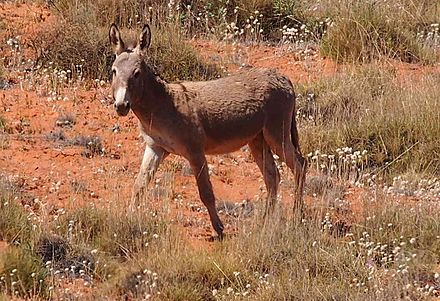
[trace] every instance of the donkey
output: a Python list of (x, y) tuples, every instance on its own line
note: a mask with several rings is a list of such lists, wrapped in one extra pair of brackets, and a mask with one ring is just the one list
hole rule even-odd
[(276, 202), (280, 176), (273, 157), (273, 152), (291, 169), (295, 176), (295, 212), (302, 214), (303, 206), (302, 194), (306, 171), (306, 162), (300, 152), (298, 132), (295, 119), (295, 94), (290, 80), (271, 69), (255, 68), (249, 69), (228, 77), (207, 81), (187, 81), (175, 83), (168, 83), (161, 78), (147, 61), (146, 51), (151, 44), (151, 31), (148, 25), (144, 25), (135, 48), (126, 47), (116, 24), (111, 24), (109, 31), (109, 38), (116, 57), (112, 67), (112, 90), (115, 110), (119, 116), (126, 116), (131, 109), (140, 122), (140, 130), (146, 143), (145, 150), (139, 173), (136, 179), (133, 190), (133, 199), (138, 200), (153, 177), (160, 163), (171, 153), (182, 156), (188, 160), (196, 179), (200, 198), (208, 210), (211, 223), (221, 240), (224, 228), (216, 210), (214, 194), (207, 167), (206, 154), (222, 154), (232, 152), (247, 144), (263, 176), (267, 192), (265, 216), (273, 210)]

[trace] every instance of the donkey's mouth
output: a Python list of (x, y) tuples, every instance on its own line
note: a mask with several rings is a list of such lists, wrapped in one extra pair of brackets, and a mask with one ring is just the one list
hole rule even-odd
[(128, 102), (120, 105), (115, 105), (115, 107), (116, 111), (119, 116), (125, 116), (129, 113), (130, 109), (130, 105)]

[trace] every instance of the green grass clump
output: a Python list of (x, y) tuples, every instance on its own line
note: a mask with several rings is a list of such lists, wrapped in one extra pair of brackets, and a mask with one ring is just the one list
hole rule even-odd
[(59, 21), (45, 34), (40, 36), (37, 46), (41, 54), (39, 60), (46, 65), (50, 64), (62, 70), (70, 70), (75, 77), (92, 79), (99, 78), (107, 78), (109, 73), (109, 67), (113, 58), (108, 43), (107, 32), (105, 28), (96, 24), (94, 11), (90, 10), (84, 13), (79, 8), (76, 15), (67, 16)]
[(13, 198), (14, 192), (10, 190), (11, 188), (6, 187), (7, 183), (3, 181), (0, 185), (0, 239), (8, 242), (12, 244), (29, 244), (36, 237), (38, 237), (39, 231), (39, 226), (35, 227), (35, 231), (31, 220), (31, 216), (25, 211), (21, 205), (17, 204)]
[(192, 79), (197, 80), (205, 80), (220, 77), (221, 74), (219, 70), (215, 65), (204, 63), (199, 56), (191, 46), (184, 42), (184, 38), (177, 25), (171, 25), (164, 28), (153, 29), (153, 41), (151, 47), (148, 52), (149, 60), (155, 65), (157, 70), (162, 77), (170, 81), (181, 80), (188, 80)]
[(0, 205), (0, 239), (13, 243), (18, 243), (27, 241), (31, 236), (32, 230), (32, 226), (28, 218), (27, 214), (23, 211), (22, 207), (18, 205), (13, 202), (3, 201)]
[(40, 259), (29, 250), (17, 247), (10, 247), (5, 251), (0, 253), (0, 290), (8, 294), (25, 298), (45, 297), (48, 296), (48, 289), (46, 281), (47, 271)]
[(146, 248), (156, 235), (163, 233), (166, 230), (165, 223), (150, 216), (146, 213), (130, 213), (124, 212), (112, 213), (108, 210), (87, 206), (68, 213), (58, 220), (57, 234), (68, 238), (70, 243), (74, 245), (95, 249), (113, 256), (124, 257), (130, 257), (132, 253), (136, 253)]
[(385, 57), (397, 59), (404, 62), (413, 63), (417, 62), (426, 63), (433, 63), (436, 59), (436, 55), (433, 49), (426, 47), (418, 41), (416, 35), (417, 33), (412, 24), (405, 23), (400, 19), (398, 14), (392, 15), (390, 10), (387, 11), (383, 6), (372, 2), (352, 2), (338, 14), (330, 27), (321, 44), (320, 50), (323, 55), (328, 56), (339, 62), (368, 62)]

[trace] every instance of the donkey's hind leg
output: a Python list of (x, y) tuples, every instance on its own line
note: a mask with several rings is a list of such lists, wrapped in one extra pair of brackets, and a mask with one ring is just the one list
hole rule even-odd
[(278, 124), (273, 124), (263, 130), (264, 139), (268, 144), (273, 152), (278, 155), (283, 162), (290, 168), (294, 175), (296, 187), (295, 192), (295, 201), (294, 206), (295, 212), (300, 214), (302, 217), (304, 208), (303, 199), (303, 193), (306, 170), (306, 162), (299, 151), (292, 142), (291, 131), (291, 122), (289, 119), (291, 116), (287, 118), (287, 122), (279, 121)]
[(263, 175), (264, 180), (268, 195), (267, 194), (267, 199), (265, 211), (265, 216), (272, 212), (276, 203), (277, 199), (277, 193), (280, 180), (280, 177), (278, 169), (276, 166), (274, 159), (269, 146), (264, 139), (262, 134), (260, 134), (255, 138), (249, 144), (250, 149), (255, 161)]

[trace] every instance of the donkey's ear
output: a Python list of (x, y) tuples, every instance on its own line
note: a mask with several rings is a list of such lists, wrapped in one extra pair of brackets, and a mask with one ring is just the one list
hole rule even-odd
[(121, 54), (125, 49), (125, 46), (123, 41), (122, 41), (120, 32), (115, 23), (111, 24), (109, 31), (109, 36), (110, 44), (112, 45), (114, 53), (117, 55)]
[(150, 45), (151, 41), (151, 30), (148, 24), (145, 24), (141, 32), (138, 45), (140, 50), (142, 51), (148, 49)]

